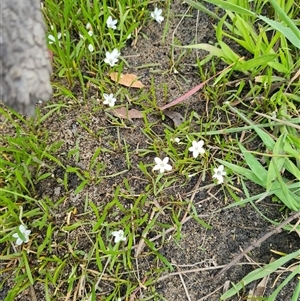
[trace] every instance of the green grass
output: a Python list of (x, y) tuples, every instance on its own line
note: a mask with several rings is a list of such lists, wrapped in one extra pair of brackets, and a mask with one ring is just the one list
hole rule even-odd
[[(217, 15), (218, 11), (208, 12), (202, 4), (189, 0), (185, 2), (216, 19), (216, 43), (180, 46), (175, 40), (173, 47), (180, 47), (182, 51), (177, 58), (171, 57), (172, 68), (180, 65), (181, 61), (193, 48), (208, 50), (207, 57), (194, 63), (199, 67), (199, 77), (204, 80), (218, 72), (217, 67), (220, 61), (233, 66), (217, 77), (212, 86), (205, 86), (203, 94), (215, 104), (206, 116), (200, 116), (195, 112), (187, 113), (186, 120), (174, 129), (165, 123), (150, 122), (149, 115), (159, 115), (154, 83), (146, 90), (138, 91), (131, 95), (127, 88), (116, 85), (107, 77), (110, 71), (121, 72), (128, 63), (122, 52), (129, 39), (138, 38), (138, 30), (150, 21), (150, 1), (125, 1), (62, 1), (46, 0), (43, 10), (48, 28), (49, 48), (54, 52), (55, 98), (60, 100), (45, 105), (46, 114), (38, 113), (36, 118), (28, 120), (19, 115), (0, 108), (0, 112), (5, 118), (4, 126), (12, 126), (15, 136), (0, 136), (0, 224), (1, 262), (5, 265), (1, 286), (9, 280), (15, 283), (4, 301), (10, 301), (33, 284), (40, 283), (45, 287), (46, 300), (60, 300), (72, 296), (73, 300), (119, 300), (129, 300), (136, 292), (145, 287), (143, 300), (163, 300), (155, 290), (155, 283), (161, 273), (171, 271), (174, 267), (159, 251), (167, 239), (166, 233), (173, 229), (175, 240), (180, 240), (182, 224), (187, 215), (192, 217), (203, 227), (211, 227), (198, 217), (191, 199), (179, 199), (171, 193), (172, 189), (183, 188), (197, 175), (209, 183), (210, 188), (218, 184), (212, 177), (215, 168), (221, 164), (225, 166), (226, 175), (222, 190), (234, 200), (228, 207), (239, 206), (264, 200), (268, 196), (281, 205), (282, 214), (300, 210), (300, 164), (299, 113), (300, 91), (299, 77), (300, 59), (300, 37), (298, 16), (300, 9), (293, 1), (270, 1), (266, 16), (261, 14), (266, 10), (262, 1), (208, 1), (226, 10), (222, 18)], [(130, 129), (132, 125), (106, 112), (109, 126), (99, 128), (99, 132), (93, 132), (90, 120), (100, 111), (108, 111), (93, 95), (114, 93), (118, 100), (117, 106), (127, 105), (127, 99), (131, 99), (130, 105), (142, 111), (144, 124), (141, 130), (145, 139), (140, 147), (133, 149), (120, 135), (121, 129)], [(74, 129), (74, 145), (66, 152), (63, 141), (49, 142), (55, 133), (51, 133), (43, 125), (51, 117), (64, 121), (64, 112), (78, 106), (83, 110), (76, 122), (95, 145), (101, 139), (103, 147), (95, 147), (86, 166), (82, 169), (80, 159), (84, 151), (80, 135)], [(238, 293), (245, 285), (276, 271), (292, 259), (298, 260), (299, 252), (287, 254), (273, 263), (252, 272), (221, 297), (223, 300)], [(111, 179), (119, 179), (119, 183), (99, 197), (102, 201), (93, 202), (86, 191)], [(21, 223), (31, 230), (29, 242), (17, 247), (13, 235)], [(168, 157), (173, 170), (163, 174), (153, 171), (155, 157)], [(49, 181), (56, 183), (63, 191), (53, 191), (53, 198), (38, 194), (37, 187)], [(145, 249), (143, 255), (154, 263), (141, 278), (138, 259), (133, 255)], [(117, 49), (122, 53), (117, 64), (113, 68), (104, 62), (105, 53)], [(193, 159), (189, 149), (194, 141), (204, 140), (205, 153)], [(162, 41), (169, 25), (166, 19), (173, 17), (168, 3), (158, 2), (153, 5), (163, 8), (165, 19)], [(103, 158), (113, 157), (122, 158), (122, 168), (113, 173)], [(264, 193), (252, 196), (246, 187), (249, 181), (261, 187)], [(122, 229), (127, 241), (115, 243), (111, 233)], [(132, 176), (126, 176), (133, 169), (143, 190), (137, 193)], [(118, 21), (116, 30), (107, 27), (105, 22), (110, 15)], [(235, 186), (236, 181), (240, 183), (246, 198), (241, 199)], [(286, 276), (285, 284), (297, 276), (298, 268)], [(70, 197), (75, 202), (80, 195), (80, 205), (66, 206)], [(274, 300), (284, 284), (281, 284), (267, 300)], [(85, 112), (83, 108), (88, 102), (92, 102), (92, 112)], [(298, 284), (293, 295), (293, 300), (298, 300), (300, 293)], [(300, 231), (288, 224), (283, 230)], [(259, 150), (250, 147), (253, 141), (260, 145)], [(74, 191), (72, 184), (74, 178), (78, 183)], [(235, 50), (243, 48), (244, 57)], [(133, 160), (138, 160), (138, 166), (133, 166)], [(152, 239), (158, 235), (160, 240)], [(276, 221), (269, 222), (278, 225)]]
[[(272, 196), (274, 201), (282, 204), (282, 211), (288, 209), (296, 212), (300, 210), (300, 178), (299, 109), (300, 94), (299, 69), (300, 31), (295, 24), (300, 23), (297, 19), (300, 7), (295, 5), (293, 1), (270, 1), (271, 6), (267, 9), (268, 15), (262, 15), (264, 3), (260, 1), (229, 1), (215, 0), (210, 2), (225, 10), (224, 16), (220, 19), (217, 15), (209, 14), (219, 21), (215, 27), (217, 40), (216, 45), (206, 44), (188, 45), (183, 47), (188, 48), (204, 49), (209, 52), (208, 58), (212, 60), (219, 59), (229, 65), (234, 63), (229, 73), (220, 75), (214, 84), (214, 88), (221, 89), (222, 93), (214, 92), (227, 100), (224, 105), (243, 121), (247, 125), (238, 129), (230, 129), (211, 131), (205, 135), (216, 135), (224, 133), (238, 133), (247, 129), (255, 130), (255, 136), (251, 135), (237, 146), (241, 154), (231, 161), (224, 159), (218, 161), (229, 169), (243, 183), (248, 180), (264, 188), (265, 192), (258, 195), (250, 195), (246, 184), (243, 184), (244, 193), (248, 198), (241, 200), (231, 188), (228, 193), (237, 201), (234, 206), (242, 205), (248, 202), (262, 201), (268, 196)], [(238, 293), (246, 284), (267, 276), (258, 269), (248, 275), (220, 298), (224, 300)], [(276, 271), (286, 263), (285, 258), (296, 258), (297, 251), (271, 264), (269, 274)], [(256, 138), (260, 140), (263, 146), (260, 150), (247, 150), (247, 143)], [(233, 82), (236, 89), (222, 90), (223, 85), (230, 84), (230, 78), (236, 72), (240, 72), (240, 79)], [(246, 50), (250, 56), (246, 58), (239, 55), (231, 46), (235, 44)], [(205, 6), (195, 1), (188, 0), (187, 3), (202, 11), (206, 12)], [(280, 285), (267, 300), (274, 300), (284, 285)], [(230, 103), (240, 103), (246, 108), (243, 112)], [(296, 273), (291, 273), (284, 283), (289, 282), (295, 277)], [(297, 300), (299, 296), (299, 287), (293, 295), (293, 300)], [(236, 163), (237, 158), (242, 159), (241, 163)], [(290, 225), (286, 230), (294, 230)], [(231, 40), (230, 44), (224, 40)]]

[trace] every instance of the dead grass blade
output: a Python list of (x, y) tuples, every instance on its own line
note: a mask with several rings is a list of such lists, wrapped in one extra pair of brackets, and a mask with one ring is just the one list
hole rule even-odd
[(162, 111), (166, 109), (174, 106), (182, 102), (186, 99), (194, 94), (205, 86), (210, 80), (223, 73), (237, 63), (233, 63), (221, 71), (217, 73), (205, 81), (201, 83), (186, 93), (180, 97), (169, 103), (159, 108)]

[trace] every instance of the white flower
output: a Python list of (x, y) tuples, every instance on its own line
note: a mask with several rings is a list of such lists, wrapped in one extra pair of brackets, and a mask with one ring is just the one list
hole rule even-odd
[(171, 142), (176, 143), (179, 145), (183, 144), (178, 137), (174, 137), (176, 138), (171, 138)]
[(224, 167), (225, 166), (221, 165), (217, 168), (214, 168), (214, 173), (213, 178), (216, 178), (218, 182), (218, 184), (220, 184), (224, 182), (223, 176), (227, 175), (226, 174), (226, 172), (224, 172)]
[(277, 111), (276, 110), (272, 112), (271, 113), (270, 115), (272, 116), (270, 117), (277, 118)]
[(206, 153), (205, 152), (205, 151), (203, 147), (204, 143), (203, 139), (198, 142), (196, 141), (192, 141), (192, 147), (189, 148), (189, 151), (193, 152), (193, 157), (195, 158), (200, 154)]
[(88, 46), (88, 50), (91, 52), (95, 51), (94, 50), (94, 48), (92, 44), (89, 44)]
[(115, 49), (110, 53), (111, 52), (106, 52), (106, 59), (105, 57), (104, 62), (108, 64), (112, 67), (118, 62), (118, 57), (120, 56), (120, 52), (116, 49)]
[(109, 94), (109, 95), (105, 93), (104, 92), (103, 96), (105, 100), (104, 100), (103, 104), (107, 104), (111, 107), (113, 107), (116, 101), (116, 99), (113, 94)]
[[(80, 38), (85, 40), (86, 39), (85, 35), (82, 35), (79, 31), (79, 36)], [(94, 31), (90, 30), (86, 33), (90, 36), (93, 36), (93, 32)]]
[[(51, 44), (55, 43), (56, 42), (56, 38), (51, 34), (49, 34), (48, 37), (48, 43)], [(61, 37), (61, 33), (59, 31), (57, 34), (57, 39), (58, 41)]]
[(88, 30), (92, 30), (92, 25), (88, 22), (86, 25), (86, 29)]
[(112, 20), (114, 19), (110, 16), (109, 16), (106, 22), (107, 27), (110, 28), (114, 29), (115, 30), (117, 28), (116, 25), (118, 21), (116, 20)]
[(154, 170), (159, 170), (161, 174), (162, 173), (166, 170), (167, 171), (168, 171), (172, 170), (172, 166), (169, 164), (168, 163), (169, 159), (170, 158), (166, 157), (162, 160), (160, 158), (156, 157), (155, 156), (154, 160), (156, 164), (153, 169)]
[(156, 6), (153, 12), (151, 12), (151, 17), (157, 21), (159, 23), (161, 23), (164, 19), (165, 18), (161, 15), (162, 13), (162, 9), (158, 9)]
[(21, 245), (24, 241), (26, 244), (29, 240), (29, 236), (31, 232), (31, 230), (26, 230), (26, 228), (25, 226), (21, 224), (19, 227), (19, 231), (21, 235), (21, 237), (18, 232), (13, 234), (12, 236), (15, 238), (16, 238), (16, 243), (17, 245)]
[(124, 235), (124, 231), (122, 230), (118, 230), (120, 231), (114, 231), (113, 230), (112, 235), (115, 237), (114, 242), (117, 243), (121, 241), (126, 241), (126, 236)]

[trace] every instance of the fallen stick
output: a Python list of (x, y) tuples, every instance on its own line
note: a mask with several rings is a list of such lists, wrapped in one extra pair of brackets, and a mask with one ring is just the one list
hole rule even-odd
[(300, 217), (300, 211), (299, 211), (294, 214), (288, 218), (271, 231), (265, 234), (265, 235), (249, 246), (241, 253), (237, 256), (227, 265), (215, 276), (215, 279), (219, 277), (223, 274), (234, 265), (244, 257), (244, 256), (255, 248), (259, 246), (266, 240), (271, 236), (276, 233), (280, 233), (283, 227), (289, 223), (293, 220)]

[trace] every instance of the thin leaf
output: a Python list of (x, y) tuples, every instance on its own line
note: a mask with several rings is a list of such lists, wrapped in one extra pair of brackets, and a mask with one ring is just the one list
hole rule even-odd
[(268, 24), (273, 28), (278, 31), (282, 33), (286, 39), (287, 39), (296, 47), (300, 49), (300, 38), (290, 29), (292, 28), (287, 27), (281, 23), (275, 21), (263, 16), (259, 16), (260, 19), (264, 21)]
[(299, 29), (296, 25), (294, 21), (289, 18), (289, 17), (285, 12), (280, 6), (276, 0), (270, 0), (270, 2), (274, 8), (276, 12), (285, 23), (290, 27), (292, 31), (295, 35), (298, 40), (298, 45), (296, 45), (296, 47), (300, 48), (300, 31)]
[(22, 251), (22, 255), (24, 262), (25, 268), (28, 279), (31, 285), (35, 284), (34, 283), (34, 282), (31, 271), (27, 257), (26, 252), (25, 250)]
[(216, 14), (212, 12), (212, 11), (208, 9), (203, 5), (201, 3), (190, 0), (186, 0), (185, 2), (191, 6), (195, 8), (200, 11), (201, 11), (210, 16), (216, 19), (220, 19), (220, 17)]
[(218, 47), (209, 44), (203, 43), (199, 43), (201, 44), (187, 45), (183, 46), (173, 45), (175, 47), (180, 48), (195, 49), (199, 49), (207, 51), (212, 55), (213, 55), (219, 58), (225, 57), (225, 54), (223, 50)]
[(251, 70), (257, 67), (262, 66), (263, 66), (274, 60), (277, 56), (278, 55), (272, 54), (270, 55), (263, 55), (259, 57), (248, 60), (241, 63), (241, 67), (239, 67), (239, 70), (246, 71)]
[(232, 63), (240, 60), (241, 59), (239, 55), (232, 50), (227, 44), (222, 41), (219, 41), (220, 46), (224, 53), (225, 57), (226, 58), (232, 62)]
[(144, 237), (145, 242), (153, 253), (167, 266), (170, 271), (173, 271), (174, 268), (173, 267), (169, 261), (162, 255), (157, 250), (154, 244), (149, 240), (145, 238)]
[(255, 13), (238, 5), (232, 3), (228, 1), (216, 0), (203, 0), (210, 4), (214, 4), (226, 10), (229, 10), (235, 12), (239, 14), (250, 16), (255, 16)]
[(267, 190), (269, 190), (273, 181), (277, 178), (281, 177), (280, 173), (284, 165), (286, 158), (282, 156), (284, 153), (284, 145), (286, 138), (286, 134), (282, 134), (276, 142), (273, 151), (273, 155), (269, 165), (267, 176), (266, 187)]
[(298, 280), (298, 283), (296, 289), (294, 291), (291, 301), (298, 301), (300, 297), (300, 280)]
[(242, 289), (247, 285), (252, 282), (262, 278), (274, 272), (279, 268), (289, 261), (300, 255), (300, 249), (296, 251), (277, 260), (269, 264), (268, 264), (261, 268), (259, 268), (251, 272), (232, 288), (224, 294), (221, 296), (221, 300), (225, 300), (235, 295)]
[(300, 272), (300, 265), (297, 265), (295, 269), (288, 275), (286, 277), (275, 290), (268, 298), (268, 301), (275, 301), (278, 296), (279, 293), (283, 288), (285, 286)]
[(209, 81), (217, 76), (222, 73), (225, 72), (233, 66), (235, 64), (231, 64), (233, 65), (230, 65), (223, 70), (219, 72), (205, 81), (201, 83), (180, 97), (162, 107), (160, 107), (160, 110), (164, 110), (168, 108), (176, 105), (182, 102), (186, 99), (191, 96), (199, 90), (203, 88)]
[(219, 160), (218, 158), (218, 162), (219, 162), (230, 169), (234, 172), (244, 176), (245, 177), (255, 183), (261, 186), (263, 185), (263, 182), (250, 170), (233, 164), (223, 160)]
[[(246, 162), (249, 167), (260, 181), (263, 183), (265, 183), (267, 176), (267, 172), (265, 169), (253, 155), (239, 143), (239, 146), (245, 158)], [(261, 186), (265, 187), (265, 184)]]

